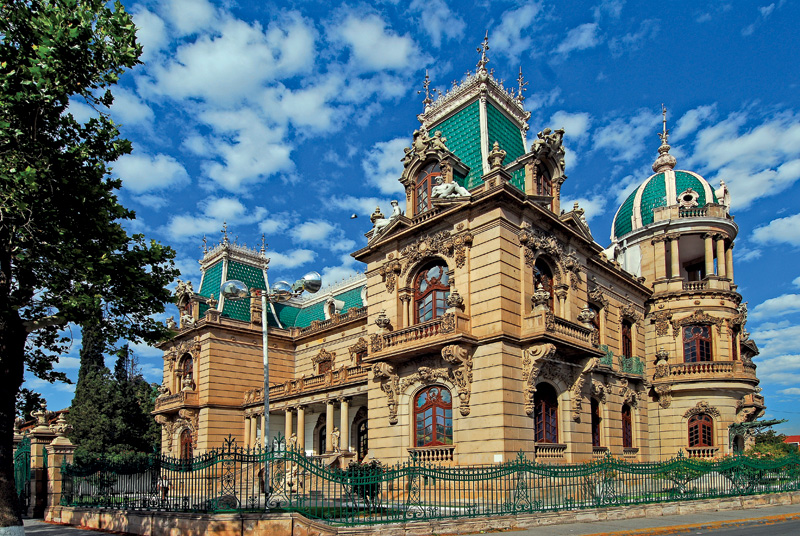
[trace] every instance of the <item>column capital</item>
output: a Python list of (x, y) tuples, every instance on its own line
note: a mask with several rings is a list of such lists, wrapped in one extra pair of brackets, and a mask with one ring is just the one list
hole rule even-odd
[(715, 237), (717, 233), (716, 233), (707, 232), (702, 234), (702, 238), (707, 240), (715, 238)]
[(340, 396), (335, 399), (340, 403), (346, 402), (349, 403), (351, 401), (352, 397), (350, 396)]

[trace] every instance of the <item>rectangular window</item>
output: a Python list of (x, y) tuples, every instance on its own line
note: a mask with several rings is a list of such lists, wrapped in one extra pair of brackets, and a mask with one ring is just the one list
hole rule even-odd
[(622, 348), (621, 348), (623, 356), (629, 358), (633, 356), (632, 331), (632, 323), (626, 320), (623, 320), (622, 325)]

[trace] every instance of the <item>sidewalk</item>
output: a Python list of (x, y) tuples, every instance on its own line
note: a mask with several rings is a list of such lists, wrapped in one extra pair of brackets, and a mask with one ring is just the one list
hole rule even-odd
[[(528, 529), (493, 533), (514, 536), (586, 536), (593, 535), (636, 536), (645, 535), (656, 536), (670, 534), (693, 533), (701, 529), (715, 529), (740, 525), (757, 524), (765, 525), (793, 520), (800, 520), (800, 504), (740, 510), (724, 510), (713, 512), (701, 512), (689, 515), (679, 515), (594, 522), (544, 526)], [(25, 534), (54, 536), (67, 535), (75, 536), (80, 535), (86, 536), (92, 533), (109, 533), (105, 531), (82, 529), (35, 520), (25, 519)], [(473, 535), (487, 534), (484, 532)]]
[(796, 504), (741, 510), (722, 510), (714, 512), (701, 512), (689, 515), (676, 515), (647, 518), (639, 518), (619, 520), (544, 526), (536, 528), (504, 532), (510, 536), (587, 536), (603, 535), (628, 536), (678, 534), (694, 533), (701, 529), (717, 529), (740, 524), (748, 525), (753, 523), (766, 524), (779, 523), (792, 520), (800, 520), (800, 504)]

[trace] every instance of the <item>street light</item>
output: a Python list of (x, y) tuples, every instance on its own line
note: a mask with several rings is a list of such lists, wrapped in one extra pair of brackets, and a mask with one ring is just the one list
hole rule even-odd
[[(262, 432), (262, 444), (266, 450), (268, 444), (269, 424), (269, 388), (267, 304), (286, 301), (301, 294), (305, 291), (315, 293), (322, 287), (322, 280), (319, 273), (313, 271), (308, 273), (292, 285), (284, 281), (279, 281), (275, 283), (270, 291), (261, 291), (262, 311), (262, 348), (264, 375), (264, 424)], [(238, 280), (228, 280), (221, 284), (220, 293), (225, 299), (234, 301), (246, 299), (250, 299), (250, 294), (246, 284)], [(265, 471), (265, 477), (269, 472)]]

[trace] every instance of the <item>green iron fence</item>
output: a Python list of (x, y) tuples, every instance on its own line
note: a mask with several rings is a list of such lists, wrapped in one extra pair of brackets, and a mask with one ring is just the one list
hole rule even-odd
[(23, 510), (27, 509), (29, 505), (30, 493), (31, 461), (31, 441), (30, 436), (25, 436), (18, 445), (14, 455), (14, 468), (15, 488), (18, 499)]
[[(312, 459), (298, 452), (276, 449), (271, 451), (245, 450), (228, 441), (222, 448), (188, 461), (158, 455), (135, 467), (115, 467), (100, 460), (92, 467), (64, 466), (63, 504), (87, 507), (197, 512), (289, 510), (333, 524), (374, 524), (415, 520), (498, 515), (637, 504), (800, 490), (800, 456), (796, 455), (773, 461), (734, 456), (711, 462), (680, 456), (662, 463), (630, 463), (609, 457), (586, 463), (550, 465), (530, 461), (521, 453), (514, 461), (490, 466), (446, 467), (410, 462), (385, 467), (376, 462), (343, 470), (327, 467), (321, 459)], [(269, 494), (262, 475), (269, 474)]]

